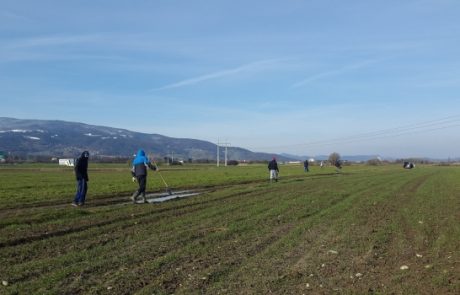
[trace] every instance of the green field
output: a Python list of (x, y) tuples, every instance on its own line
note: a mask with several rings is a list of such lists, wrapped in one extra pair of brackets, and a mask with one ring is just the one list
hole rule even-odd
[[(284, 294), (460, 294), (460, 167), (417, 166), (414, 170), (405, 170), (395, 165), (379, 166), (345, 166), (339, 174), (331, 167), (311, 167), (312, 172), (304, 173), (303, 167), (281, 165), (280, 182), (270, 184), (265, 164), (236, 167), (186, 166), (161, 169), (161, 173), (173, 190), (190, 189), (202, 191), (200, 196), (154, 204), (134, 205), (128, 199), (137, 186), (132, 184), (128, 165), (98, 165), (90, 163), (87, 205), (81, 208), (70, 207), (75, 189), (75, 180), (71, 169), (47, 165), (0, 166), (0, 281), (0, 294)], [(164, 190), (157, 173), (150, 173), (148, 183), (149, 192)]]

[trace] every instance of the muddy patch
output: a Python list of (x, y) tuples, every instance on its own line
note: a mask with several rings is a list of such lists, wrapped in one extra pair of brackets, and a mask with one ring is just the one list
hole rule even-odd
[[(156, 193), (146, 194), (147, 202), (151, 204), (156, 203), (160, 203), (172, 200), (186, 198), (200, 195), (204, 192), (200, 192), (189, 190), (183, 190), (181, 191), (173, 191), (170, 195), (168, 192), (162, 193)], [(139, 200), (135, 203), (143, 203), (143, 200)]]

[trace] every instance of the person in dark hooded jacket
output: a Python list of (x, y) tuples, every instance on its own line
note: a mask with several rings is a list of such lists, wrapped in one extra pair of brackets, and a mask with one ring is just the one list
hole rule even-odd
[(139, 186), (138, 190), (133, 194), (132, 199), (133, 203), (136, 203), (138, 197), (141, 195), (144, 203), (148, 203), (145, 194), (147, 178), (147, 167), (154, 171), (158, 169), (156, 166), (151, 164), (149, 159), (145, 155), (145, 150), (139, 149), (133, 161), (133, 165), (131, 173), (132, 173), (133, 179), (137, 181)]
[(276, 183), (278, 180), (278, 176), (279, 170), (277, 162), (275, 157), (273, 157), (272, 161), (269, 162), (268, 167), (270, 177), (270, 181), (271, 183), (274, 179)]
[(309, 172), (309, 163), (308, 159), (304, 161), (304, 172)]
[(89, 151), (84, 151), (76, 160), (74, 169), (77, 182), (77, 191), (74, 200), (72, 204), (74, 206), (81, 206), (85, 204), (87, 190), (88, 188), (87, 183), (89, 180), (87, 169), (88, 169)]

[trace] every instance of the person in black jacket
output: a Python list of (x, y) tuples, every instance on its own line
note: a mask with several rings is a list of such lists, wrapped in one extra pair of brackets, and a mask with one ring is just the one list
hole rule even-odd
[(278, 179), (278, 175), (279, 171), (275, 156), (274, 158), (273, 156), (272, 162), (271, 160), (268, 165), (268, 169), (270, 174), (270, 181), (271, 183), (274, 179), (277, 183)]
[(304, 172), (309, 172), (309, 164), (308, 159), (304, 161)]
[(86, 195), (88, 187), (87, 182), (89, 181), (87, 169), (88, 169), (89, 151), (84, 151), (76, 160), (74, 169), (77, 182), (77, 191), (74, 200), (72, 204), (74, 206), (81, 206), (85, 204)]
[(336, 167), (336, 171), (337, 173), (341, 171), (340, 170), (342, 169), (342, 162), (339, 160), (337, 160), (334, 165)]
[(148, 203), (145, 194), (147, 178), (147, 167), (155, 171), (157, 168), (156, 166), (151, 164), (149, 159), (145, 155), (145, 150), (139, 149), (133, 162), (132, 172), (133, 180), (137, 181), (139, 186), (138, 190), (133, 194), (132, 199), (133, 203), (136, 203), (138, 196), (141, 195), (144, 203)]

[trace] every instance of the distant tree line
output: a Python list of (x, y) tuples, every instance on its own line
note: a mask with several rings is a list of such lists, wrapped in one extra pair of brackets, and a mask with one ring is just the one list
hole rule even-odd
[[(72, 157), (65, 156), (59, 157), (54, 157), (47, 155), (16, 154), (12, 153), (8, 153), (5, 158), (5, 163), (57, 163), (61, 157), (61, 159), (66, 158), (74, 158)], [(131, 158), (126, 156), (110, 156), (90, 155), (91, 162), (102, 163), (124, 163), (131, 160)]]
[(395, 162), (398, 163), (411, 162), (415, 164), (431, 164), (435, 163), (431, 160), (418, 158), (407, 158), (403, 159), (396, 159)]
[[(70, 156), (60, 156), (40, 155), (17, 153), (10, 153), (2, 153), (2, 159), (1, 163), (49, 163), (58, 162), (58, 158), (74, 158)], [(391, 161), (382, 160), (378, 158), (370, 159), (365, 162), (368, 165), (375, 166), (393, 163), (402, 164), (405, 162), (411, 162), (415, 164), (427, 164), (450, 165), (454, 164), (458, 159), (453, 160), (449, 159), (446, 161), (435, 161), (423, 158), (401, 158)], [(193, 164), (216, 164), (216, 160), (212, 159), (200, 158), (196, 159), (190, 158), (183, 160), (179, 158), (173, 158), (166, 156), (162, 158), (158, 157), (164, 161), (158, 161), (158, 164), (174, 165)], [(100, 163), (131, 163), (133, 158), (132, 156), (112, 156), (94, 155), (90, 154), (91, 162)], [(342, 159), (340, 153), (334, 152), (329, 155), (328, 160), (324, 160), (324, 163), (334, 166), (339, 162), (343, 166), (351, 165), (351, 162)], [(268, 163), (268, 160), (250, 160), (244, 161), (232, 160), (228, 160), (226, 165), (235, 166), (241, 162), (247, 164), (261, 164)], [(311, 162), (310, 165), (319, 165), (320, 160), (316, 162)], [(221, 159), (220, 163), (223, 165), (224, 163)], [(76, 158), (79, 155), (75, 155)]]

